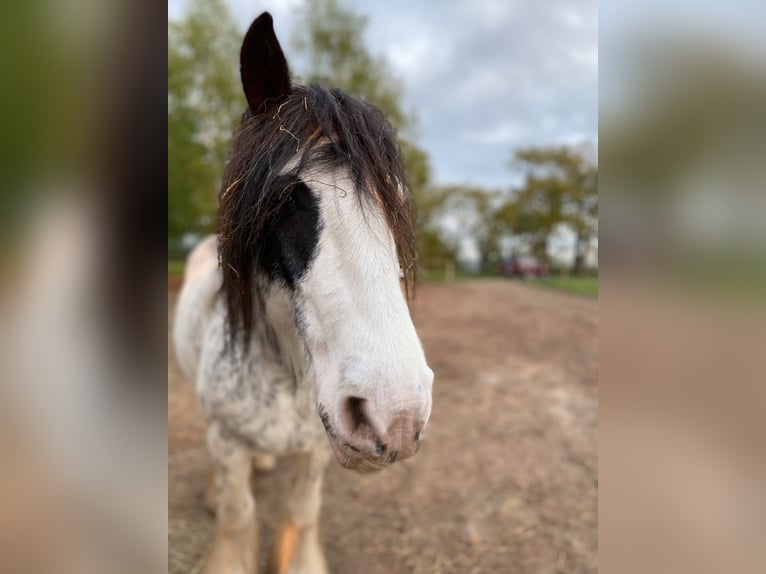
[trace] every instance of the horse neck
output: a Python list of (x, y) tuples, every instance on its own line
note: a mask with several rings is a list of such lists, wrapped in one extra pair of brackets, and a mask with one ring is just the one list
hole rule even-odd
[(261, 356), (285, 369), (287, 375), (298, 384), (308, 376), (310, 361), (309, 354), (297, 327), (290, 300), (286, 292), (275, 288), (264, 281), (257, 281), (253, 298), (254, 306), (254, 321), (253, 338)]

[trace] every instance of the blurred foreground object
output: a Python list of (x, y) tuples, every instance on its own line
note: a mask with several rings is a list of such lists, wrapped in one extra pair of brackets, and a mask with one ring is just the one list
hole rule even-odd
[[(60, 572), (112, 572), (159, 571), (165, 556), (166, 500), (165, 407), (146, 386), (147, 365), (136, 364), (119, 344), (103, 304), (97, 254), (100, 242), (90, 207), (62, 199), (41, 216), (40, 227), (32, 233), (34, 242), (24, 254), (25, 268), (14, 281), (16, 289), (7, 295), (2, 332), (2, 418), (5, 422), (1, 441), (7, 492), (18, 494), (10, 497), (11, 508), (4, 507), (0, 532), (13, 532), (17, 538), (3, 539), (14, 551), (0, 553), (6, 559), (28, 546), (29, 552), (18, 559), (49, 560)], [(25, 533), (33, 538), (25, 541), (17, 539)]]
[(0, 521), (0, 572), (112, 573), (163, 572), (166, 560), (166, 398), (162, 381), (166, 298), (164, 271), (152, 292), (149, 269), (156, 256), (164, 267), (164, 222), (156, 244), (152, 220), (164, 221), (164, 151), (152, 148), (151, 125), (164, 130), (164, 110), (154, 117), (149, 98), (161, 103), (165, 88), (152, 92), (151, 76), (164, 83), (163, 37), (153, 44), (147, 23), (163, 21), (131, 4), (75, 0), (64, 3), (41, 1), (5, 3), (0, 14), (0, 74), (4, 88), (0, 97), (0, 175)]

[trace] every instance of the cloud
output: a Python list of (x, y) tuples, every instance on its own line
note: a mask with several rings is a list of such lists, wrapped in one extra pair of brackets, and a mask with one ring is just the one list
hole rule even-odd
[(493, 126), (484, 131), (470, 130), (459, 134), (460, 139), (467, 143), (473, 143), (508, 146), (511, 142), (519, 139), (523, 132), (520, 126), (512, 122), (508, 122)]
[[(597, 134), (597, 94), (598, 68), (596, 3), (589, 0), (572, 2), (504, 2), (391, 2), (370, 7), (370, 29), (368, 37), (371, 49), (396, 56), (388, 60), (404, 80), (407, 103), (419, 116), (420, 142), (430, 153), (436, 179), (442, 182), (470, 181), (479, 185), (496, 186), (509, 185), (513, 179), (506, 165), (515, 147), (522, 146), (595, 141)], [(357, 2), (354, 6), (363, 11), (365, 3)]]

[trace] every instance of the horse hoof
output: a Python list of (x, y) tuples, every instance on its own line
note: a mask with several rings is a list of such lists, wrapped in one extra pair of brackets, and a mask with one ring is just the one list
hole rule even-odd
[(255, 546), (257, 538), (254, 525), (233, 536), (217, 536), (201, 574), (256, 574), (257, 557), (256, 555), (257, 547)]

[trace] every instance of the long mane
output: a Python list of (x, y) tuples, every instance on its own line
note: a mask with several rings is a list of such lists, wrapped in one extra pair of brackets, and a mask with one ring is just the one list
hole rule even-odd
[(219, 196), (218, 234), (219, 238), (219, 260), (223, 275), (222, 289), (228, 314), (228, 323), (231, 335), (243, 334), (247, 341), (253, 328), (253, 298), (256, 274), (263, 271), (263, 238), (288, 196), (279, 180), (289, 162), (296, 161), (289, 174), (296, 176), (311, 168), (346, 168), (352, 178), (361, 208), (372, 200), (380, 206), (394, 237), (406, 282), (410, 281), (415, 258), (415, 247), (411, 200), (401, 156), (393, 127), (378, 108), (341, 90), (311, 85), (293, 87), (289, 95), (280, 100), (269, 100), (261, 113), (245, 112), (233, 138)]

